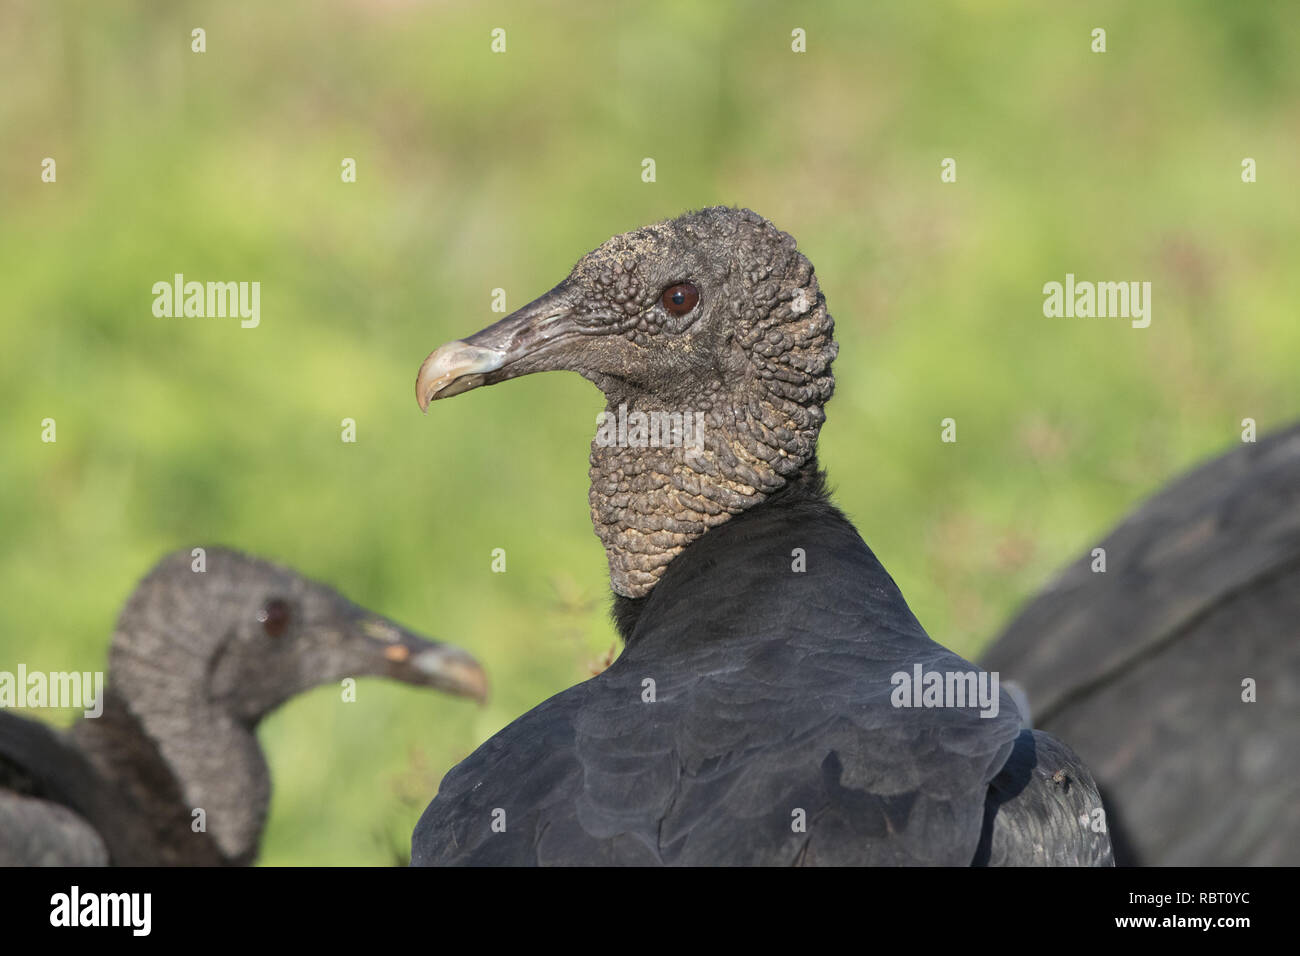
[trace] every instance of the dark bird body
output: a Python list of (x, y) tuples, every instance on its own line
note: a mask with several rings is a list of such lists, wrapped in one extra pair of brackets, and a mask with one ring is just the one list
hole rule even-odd
[[(892, 707), (890, 675), (922, 663), (924, 670), (969, 671), (973, 666), (927, 637), (892, 580), (847, 520), (814, 490), (792, 488), (701, 537), (683, 552), (640, 606), (622, 610), (630, 625), (625, 652), (604, 673), (547, 701), (502, 731), (449, 773), (415, 833), (413, 863), (507, 864), (969, 864), (999, 851), (993, 862), (1044, 863), (1105, 860), (1106, 842), (1081, 826), (1078, 817), (1099, 805), (1085, 775), (1064, 748), (1036, 752), (1046, 735), (1024, 734), (1022, 766), (1007, 767), (1021, 734), (1019, 714), (1007, 698), (993, 719), (960, 709), (911, 710)], [(1063, 767), (1078, 784), (1068, 794), (1053, 787), (1049, 778)], [(993, 785), (1020, 797), (998, 817)], [(807, 572), (790, 573), (790, 553), (797, 546), (807, 551)], [(505, 810), (505, 832), (491, 831), (495, 808)], [(1039, 839), (1025, 839), (1024, 823), (1040, 821)], [(655, 701), (645, 701), (645, 680), (654, 680)], [(793, 826), (801, 810), (807, 827)]]
[[(578, 264), (567, 282), (496, 326), (431, 354), (416, 385), (422, 402), (530, 371), (569, 367), (597, 382), (612, 408), (704, 410), (708, 425), (703, 450), (592, 447), (592, 514), (610, 559), (616, 620), (627, 647), (601, 675), (557, 695), (516, 720), (449, 772), (413, 834), (413, 864), (862, 864), (1109, 863), (1109, 839), (1081, 822), (1099, 804), (1091, 779), (1066, 748), (1042, 733), (1021, 732), (1019, 713), (1004, 694), (997, 715), (981, 718), (978, 706), (895, 707), (893, 675), (923, 671), (974, 673), (975, 667), (929, 639), (883, 566), (825, 494), (814, 451), (835, 350), (829, 318), (809, 265), (786, 236), (748, 210), (711, 209), (612, 240)], [(566, 321), (582, 330), (566, 338)]]
[[(270, 797), (270, 775), (253, 729), (263, 717), (298, 692), (343, 678), (376, 675), (480, 698), (487, 686), (480, 666), (461, 649), (427, 640), (355, 605), (332, 590), (279, 566), (221, 548), (206, 549), (206, 571), (194, 572), (190, 551), (174, 553), (159, 563), (125, 604), (110, 650), (110, 668), (99, 717), (84, 716), (66, 733), (0, 708), (0, 865), (223, 865), (251, 863), (256, 855)], [(202, 810), (202, 826), (196, 826), (195, 810)]]
[[(1091, 548), (1024, 609), (984, 656), (984, 664), (1017, 681), (1027, 692), (1036, 726), (1068, 739), (1095, 772), (1110, 813), (1118, 863), (1134, 865), (1207, 865), (1300, 864), (1300, 589), (1300, 425), (1244, 445), (1181, 477), (1147, 501), (1099, 544), (1106, 554), (1106, 572), (1094, 572)], [(1245, 679), (1255, 681), (1255, 702), (1243, 701)]]

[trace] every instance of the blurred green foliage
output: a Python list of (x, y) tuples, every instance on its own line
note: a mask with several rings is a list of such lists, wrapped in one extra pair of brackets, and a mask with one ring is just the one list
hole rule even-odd
[[(490, 289), (505, 287), (512, 310), (558, 282), (578, 256), (611, 235), (706, 204), (749, 205), (795, 235), (817, 267), (842, 345), (821, 455), (844, 506), (937, 639), (971, 656), (1048, 577), (1171, 475), (1237, 441), (1245, 416), (1267, 431), (1300, 414), (1299, 68), (1295, 3), (1016, 3), (640, 4), (339, 2), (86, 4), (0, 0), (0, 420), (3, 424), (0, 506), (0, 668), (82, 669), (100, 666), (119, 605), (156, 558), (175, 547), (222, 542), (291, 564), (372, 608), (477, 653), (494, 676), (487, 708), (371, 679), (351, 706), (329, 687), (289, 704), (261, 728), (276, 786), (263, 863), (393, 863), (443, 772), (506, 722), (582, 677), (613, 643), (604, 558), (586, 513), (586, 455), (601, 397), (577, 376), (536, 376), (417, 411), (413, 374), (432, 347), (491, 323)], [(1070, 272), (1082, 279), (1152, 281), (1153, 324), (1141, 331), (1118, 319), (1045, 319), (1042, 286)], [(155, 319), (150, 286), (179, 272), (192, 279), (261, 281), (262, 325), (246, 331), (233, 319)], [(940, 419), (958, 420), (958, 444), (939, 443)], [(490, 550), (507, 549), (508, 573), (490, 574)], [(507, 29), (507, 54), (489, 52), (491, 28)], [(942, 158), (957, 159), (958, 183), (940, 183)], [(190, 52), (191, 28), (207, 29), (207, 53)], [(45, 156), (57, 159), (57, 184), (39, 182)], [(1258, 160), (1259, 183), (1240, 181), (1245, 156)], [(342, 418), (357, 420), (358, 443), (340, 442)], [(342, 158), (357, 159), (358, 182), (340, 182)], [(57, 419), (57, 444), (39, 441), (43, 418)], [(792, 28), (807, 30), (807, 54), (790, 52)], [(1095, 26), (1108, 30), (1106, 54), (1089, 51)], [(642, 157), (657, 160), (657, 183), (640, 181)]]

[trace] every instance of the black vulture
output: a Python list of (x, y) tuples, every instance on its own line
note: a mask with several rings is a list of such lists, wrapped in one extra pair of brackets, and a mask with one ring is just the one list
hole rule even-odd
[(288, 569), (229, 550), (208, 547), (201, 572), (191, 551), (174, 552), (155, 565), (126, 602), (113, 637), (99, 715), (81, 717), (67, 733), (0, 709), (0, 865), (243, 865), (255, 859), (271, 796), (269, 771), (254, 732), (259, 720), (299, 692), (344, 678), (377, 675), (482, 700), (487, 688), (480, 664), (459, 648), (427, 640), (346, 600), (339, 594)]
[[(566, 281), (505, 319), (429, 355), (416, 380), (419, 404), (545, 369), (575, 370), (601, 388), (608, 405), (590, 453), (590, 513), (608, 557), (623, 652), (605, 672), (548, 700), (507, 726), (447, 774), (413, 834), (413, 864), (926, 864), (1110, 862), (1109, 839), (1093, 815), (1100, 805), (1091, 778), (1068, 749), (1041, 732), (1022, 732), (1016, 708), (989, 677), (927, 637), (891, 578), (827, 494), (815, 454), (838, 345), (812, 266), (789, 237), (752, 211), (715, 207), (615, 237), (579, 261)], [(988, 707), (976, 704), (978, 682)]]
[(1097, 775), (1110, 819), (1117, 863), (1133, 865), (1300, 864), (1300, 502), (1300, 424), (1253, 443), (1246, 443), (1171, 483), (1125, 520), (1029, 603), (984, 656), (984, 665), (1016, 680), (1026, 691), (1034, 725), (1068, 739)]

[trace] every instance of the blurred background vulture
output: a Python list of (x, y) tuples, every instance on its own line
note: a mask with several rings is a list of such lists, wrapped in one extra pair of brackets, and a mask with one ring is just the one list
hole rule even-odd
[(261, 719), (297, 693), (345, 678), (375, 675), (482, 700), (487, 688), (479, 663), (459, 648), (425, 639), (344, 599), (341, 595), (286, 568), (225, 549), (208, 548), (203, 572), (188, 549), (165, 557), (139, 585), (122, 610), (110, 649), (102, 716), (80, 718), (66, 734), (0, 708), (0, 865), (236, 865), (255, 860), (270, 798), (270, 775), (254, 730)]
[(1104, 794), (1118, 863), (1136, 865), (1300, 864), (1300, 514), (1300, 424), (1255, 442), (1244, 444), (1173, 482), (1115, 528), (1097, 547), (1104, 549), (1105, 571), (1095, 570), (1099, 556), (1092, 548), (1021, 612), (983, 657), (982, 664), (1024, 687), (1035, 726), (1067, 739), (1094, 772)]
[[(412, 836), (414, 864), (898, 864), (1111, 863), (1109, 837), (1091, 824), (1100, 801), (1087, 771), (1064, 745), (1041, 732), (1021, 731), (1017, 708), (993, 686), (985, 708), (973, 698), (989, 677), (927, 637), (890, 577), (825, 491), (815, 452), (838, 346), (812, 266), (789, 237), (752, 211), (715, 207), (615, 237), (579, 261), (562, 284), (491, 327), (432, 352), (417, 376), (419, 404), (533, 372), (564, 369), (582, 374), (602, 391), (608, 404), (590, 454), (590, 515), (606, 551), (624, 653), (601, 675), (552, 697), (496, 734), (447, 774)], [(970, 677), (969, 697), (930, 699), (931, 678)], [(902, 692), (914, 677), (927, 696)]]

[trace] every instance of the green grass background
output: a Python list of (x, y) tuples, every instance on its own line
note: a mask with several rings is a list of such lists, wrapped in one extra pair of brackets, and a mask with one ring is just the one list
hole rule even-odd
[[(577, 376), (534, 376), (417, 411), (412, 388), (416, 367), (432, 347), (491, 323), (490, 290), (503, 286), (513, 309), (561, 280), (575, 259), (610, 235), (705, 204), (749, 205), (792, 233), (817, 267), (842, 346), (820, 454), (844, 505), (936, 639), (972, 656), (1051, 574), (1173, 474), (1237, 441), (1245, 416), (1266, 431), (1300, 415), (1300, 188), (1300, 12), (1293, 2), (666, 4), (318, 2), (0, 2), (0, 668), (87, 669), (100, 666), (118, 609), (140, 575), (173, 547), (225, 542), (293, 565), (374, 609), (479, 654), (495, 683), (487, 708), (371, 679), (352, 706), (327, 687), (290, 703), (261, 727), (276, 786), (263, 863), (389, 863), (402, 856), (411, 826), (447, 768), (512, 718), (581, 678), (612, 643), (605, 561), (586, 514), (586, 456), (601, 398)], [(1123, 320), (1045, 319), (1041, 287), (1070, 271), (1082, 279), (1152, 281), (1153, 324), (1138, 331)], [(178, 272), (195, 279), (261, 281), (262, 327), (243, 331), (236, 320), (153, 318), (151, 285)], [(958, 444), (939, 443), (939, 420), (957, 419)], [(507, 29), (507, 54), (489, 52), (491, 28)], [(942, 158), (957, 158), (958, 183), (940, 183)], [(357, 159), (359, 182), (340, 182), (342, 157)], [(57, 184), (39, 182), (43, 157), (57, 159)], [(340, 442), (342, 418), (357, 419), (358, 443)], [(207, 29), (207, 53), (189, 52), (194, 26)], [(790, 52), (792, 28), (807, 30), (807, 54)], [(1240, 181), (1245, 156), (1257, 159), (1259, 183)], [(495, 547), (507, 549), (508, 573), (489, 572)], [(1089, 51), (1096, 26), (1108, 30), (1108, 53)], [(44, 417), (57, 419), (58, 443), (40, 442)], [(640, 181), (642, 157), (657, 160), (657, 183)]]

